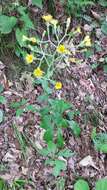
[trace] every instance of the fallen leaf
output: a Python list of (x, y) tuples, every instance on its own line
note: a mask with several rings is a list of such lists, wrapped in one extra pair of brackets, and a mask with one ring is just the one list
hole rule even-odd
[(90, 166), (91, 166), (97, 170), (99, 170), (95, 165), (93, 161), (91, 156), (89, 155), (87, 156), (80, 161), (79, 164), (81, 166), (85, 166), (83, 167)]

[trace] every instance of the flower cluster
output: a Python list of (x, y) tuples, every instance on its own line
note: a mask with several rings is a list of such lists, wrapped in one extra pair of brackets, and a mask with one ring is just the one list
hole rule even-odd
[[(26, 47), (30, 48), (30, 52), (34, 52), (32, 53), (27, 53), (25, 57), (25, 60), (27, 64), (30, 64), (36, 60), (38, 65), (37, 68), (35, 68), (33, 72), (33, 76), (38, 79), (42, 78), (53, 82), (51, 83), (54, 84), (54, 89), (58, 90), (62, 89), (62, 84), (60, 81), (56, 82), (52, 80), (52, 76), (51, 73), (53, 74), (54, 71), (58, 62), (62, 63), (60, 62), (63, 60), (65, 61), (68, 60), (70, 64), (71, 63), (80, 63), (81, 61), (80, 59), (76, 58), (75, 53), (76, 55), (76, 51), (81, 51), (83, 50), (84, 51), (83, 47), (85, 46), (87, 50), (87, 47), (91, 47), (92, 43), (91, 44), (91, 39), (89, 35), (86, 35), (79, 45), (75, 46), (77, 45), (74, 46), (73, 41), (72, 42), (70, 50), (68, 48), (70, 47), (65, 45), (67, 44), (62, 42), (66, 39), (67, 36), (69, 40), (69, 36), (67, 32), (70, 25), (71, 19), (72, 18), (67, 18), (65, 33), (62, 39), (59, 39), (57, 28), (58, 20), (54, 19), (52, 15), (48, 14), (47, 15), (43, 15), (42, 18), (47, 24), (47, 35), (48, 39), (45, 43), (43, 38), (44, 38), (45, 33), (43, 36), (42, 41), (37, 40), (37, 38), (33, 37), (28, 37), (24, 35), (23, 36), (22, 38), (23, 42), (31, 42), (30, 44), (26, 43), (28, 46)], [(50, 24), (54, 26), (53, 27), (56, 37), (56, 41), (52, 39), (51, 38), (49, 28), (50, 30)], [(81, 27), (79, 26), (78, 25), (76, 29), (71, 31), (72, 33), (73, 31), (73, 36), (75, 36), (79, 34), (82, 34)], [(43, 70), (41, 68), (42, 62), (47, 64), (48, 67), (47, 72), (49, 72), (45, 74)], [(35, 58), (33, 53), (37, 53), (36, 58)], [(50, 44), (54, 46), (53, 47), (52, 49), (49, 45)], [(51, 61), (50, 63), (50, 59), (52, 57)], [(44, 46), (45, 47), (47, 48), (45, 50)], [(49, 50), (48, 54), (47, 51), (47, 50)], [(48, 43), (49, 41), (49, 44), (46, 44)], [(80, 49), (77, 48), (80, 47)], [(43, 46), (42, 44), (43, 42)], [(47, 47), (48, 45), (48, 49)], [(51, 77), (51, 81), (50, 79)]]

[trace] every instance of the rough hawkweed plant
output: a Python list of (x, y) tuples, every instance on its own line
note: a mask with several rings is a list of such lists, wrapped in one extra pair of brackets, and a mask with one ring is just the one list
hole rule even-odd
[[(73, 44), (73, 38), (81, 34), (81, 28), (78, 26), (75, 30), (73, 29), (69, 35), (68, 31), (70, 24), (70, 18), (68, 18), (66, 22), (66, 26), (63, 36), (61, 27), (56, 19), (55, 19), (50, 15), (44, 15), (42, 18), (46, 25), (46, 30), (42, 33), (41, 39), (37, 37), (32, 36), (28, 37), (24, 35), (22, 39), (24, 43), (22, 47), (30, 53), (23, 54), (26, 63), (29, 64), (31, 63), (36, 65), (33, 74), (34, 80), (34, 84), (38, 85), (38, 84), (42, 86), (43, 90), (43, 94), (37, 98), (40, 103), (42, 107), (38, 111), (40, 115), (40, 127), (44, 129), (44, 133), (43, 138), (46, 143), (46, 147), (43, 147), (42, 152), (41, 150), (42, 155), (47, 157), (46, 162), (49, 165), (53, 167), (53, 172), (54, 176), (58, 176), (62, 170), (65, 170), (67, 166), (66, 160), (61, 160), (60, 156), (68, 158), (71, 154), (70, 150), (65, 151), (64, 130), (66, 127), (70, 128), (73, 134), (77, 137), (79, 136), (81, 131), (79, 126), (75, 119), (78, 115), (78, 111), (76, 111), (74, 107), (65, 101), (61, 99), (57, 98), (52, 98), (55, 91), (59, 91), (62, 90), (63, 85), (61, 81), (56, 81), (54, 76), (58, 73), (58, 65), (61, 64), (67, 60), (70, 62), (77, 63), (80, 61), (76, 58), (76, 54), (79, 50), (79, 52), (84, 51), (84, 47), (91, 47), (91, 41), (90, 37), (85, 37), (79, 44), (75, 45)], [(75, 51), (73, 51), (71, 46), (75, 47)], [(70, 40), (72, 43), (68, 44)]]

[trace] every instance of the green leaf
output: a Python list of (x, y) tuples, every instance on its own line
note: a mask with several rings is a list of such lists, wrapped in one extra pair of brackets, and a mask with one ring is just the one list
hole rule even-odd
[(11, 108), (17, 109), (18, 108), (21, 106), (25, 105), (27, 102), (27, 100), (25, 99), (20, 100), (22, 101), (17, 102), (13, 102), (10, 104)]
[(22, 153), (24, 157), (25, 158), (26, 158), (26, 154), (27, 146), (26, 141), (22, 133), (21, 133), (16, 125), (12, 125), (13, 129), (14, 129), (15, 135), (20, 145)]
[(24, 21), (24, 30), (33, 29), (34, 29), (34, 26), (28, 15), (29, 14), (25, 14), (21, 16), (20, 19), (23, 23)]
[(19, 117), (23, 114), (24, 110), (22, 109), (17, 109), (16, 112), (16, 117)]
[(53, 172), (52, 172), (55, 177), (57, 177), (60, 173), (61, 171), (66, 170), (66, 162), (65, 162), (61, 160), (55, 160), (54, 165), (55, 163), (54, 169), (53, 167)]
[(65, 188), (65, 180), (62, 176), (60, 179), (58, 179), (56, 186), (57, 186), (57, 190), (65, 190), (64, 186)]
[(104, 68), (104, 72), (107, 73), (107, 64), (106, 64), (102, 67)]
[(95, 186), (95, 190), (106, 190), (107, 188), (107, 178), (103, 178), (105, 179), (101, 179), (97, 181)]
[(77, 181), (74, 185), (74, 190), (90, 190), (88, 183), (84, 180), (81, 179)]
[(94, 127), (91, 134), (91, 139), (93, 140), (96, 136), (97, 132), (96, 134), (96, 128)]
[(6, 102), (6, 98), (4, 96), (0, 96), (0, 102), (1, 104), (5, 104)]
[(0, 123), (2, 123), (4, 115), (3, 112), (4, 111), (0, 109)]
[(80, 127), (79, 127), (78, 123), (72, 120), (73, 121), (68, 121), (69, 125), (69, 126), (72, 130), (74, 134), (74, 135), (78, 137), (80, 135), (81, 131)]
[(22, 187), (26, 184), (26, 180), (20, 179), (18, 179), (14, 181), (14, 185), (17, 187)]
[(98, 65), (97, 63), (93, 63), (91, 66), (92, 69), (95, 69), (99, 66)]
[(47, 102), (49, 97), (47, 96), (49, 95), (41, 95), (36, 99), (40, 102)]
[(17, 18), (13, 16), (10, 17), (5, 15), (0, 15), (0, 30), (2, 34), (6, 34), (10, 33), (16, 24), (17, 22)]
[(25, 109), (25, 111), (27, 111), (36, 112), (37, 110), (34, 105), (27, 105)]
[(48, 142), (53, 140), (53, 130), (51, 126), (50, 125), (50, 129), (46, 130), (46, 132), (44, 134), (44, 139), (47, 143)]
[(88, 50), (83, 54), (85, 54), (85, 58), (91, 58), (89, 57), (93, 56), (94, 53), (92, 49)]
[(43, 5), (42, 0), (32, 0), (32, 4), (37, 6), (37, 7), (42, 9)]
[(0, 179), (0, 190), (7, 190), (7, 186), (5, 181), (1, 178)]
[(107, 1), (105, 0), (99, 0), (99, 4), (104, 7), (107, 7)]
[(64, 143), (63, 134), (61, 129), (59, 128), (58, 127), (57, 136), (57, 143), (58, 147), (63, 147)]
[(53, 153), (55, 153), (57, 148), (56, 145), (55, 143), (54, 145), (54, 143), (50, 141), (48, 144), (48, 150)]
[(48, 159), (45, 161), (45, 165), (55, 166), (54, 165), (54, 160), (50, 159)]
[(105, 35), (107, 35), (107, 21), (105, 21), (102, 23), (101, 30)]
[(0, 84), (0, 93), (3, 92), (4, 89), (2, 84)]
[(62, 100), (57, 99), (55, 100), (50, 99), (49, 101), (51, 105), (53, 110), (55, 111), (53, 112), (58, 112), (62, 114), (63, 112), (71, 108), (71, 104), (68, 104), (70, 103), (63, 101), (65, 100), (60, 99)]
[(18, 27), (15, 32), (17, 42), (18, 42), (21, 47), (26, 47), (26, 43), (27, 42), (23, 41), (23, 35), (27, 36), (27, 32), (24, 30), (20, 30)]
[(50, 87), (49, 89), (49, 84), (47, 80), (43, 79), (42, 81), (41, 79), (41, 83), (44, 90), (47, 94), (51, 94), (52, 93), (52, 89)]
[(20, 19), (24, 24), (23, 28), (25, 31), (29, 29), (34, 29), (34, 26), (28, 14), (27, 12), (26, 14), (26, 7), (20, 6), (19, 5), (18, 9), (17, 9), (21, 16), (20, 15)]
[(61, 150), (58, 154), (58, 156), (62, 156), (66, 158), (73, 156), (75, 154), (70, 150), (68, 149), (65, 149)]
[(49, 152), (47, 148), (44, 148), (40, 150), (39, 153), (43, 156), (48, 156)]
[(56, 145), (52, 142), (50, 142), (52, 141), (48, 142), (48, 144), (47, 148), (42, 148), (44, 149), (40, 150), (40, 154), (44, 156), (48, 156), (53, 154), (54, 155), (57, 149)]
[(41, 128), (46, 129), (46, 130), (50, 129), (50, 128), (52, 125), (50, 115), (45, 115), (41, 120), (41, 125), (40, 123)]
[(23, 6), (19, 6), (17, 9), (17, 10), (20, 14), (21, 15), (25, 15), (26, 14), (26, 10), (27, 8)]
[(100, 151), (104, 153), (107, 153), (107, 133), (100, 133), (96, 134), (95, 138), (93, 140), (95, 147), (97, 151)]

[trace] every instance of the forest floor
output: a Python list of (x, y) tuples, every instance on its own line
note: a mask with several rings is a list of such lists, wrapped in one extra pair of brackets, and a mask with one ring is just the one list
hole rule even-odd
[[(98, 21), (96, 17), (106, 14), (97, 11), (92, 14), (92, 24), (88, 23), (84, 20), (81, 24), (82, 31), (90, 33), (94, 30), (94, 34), (92, 37), (93, 42), (97, 41), (101, 48), (98, 52), (94, 46), (93, 51), (86, 60), (85, 58), (82, 64), (72, 64), (59, 73), (57, 77), (62, 83), (63, 87), (60, 91), (55, 93), (55, 97), (61, 97), (74, 105), (76, 109), (78, 109), (80, 113), (78, 120), (81, 130), (81, 134), (79, 138), (74, 137), (69, 130), (65, 130), (64, 136), (67, 147), (76, 153), (75, 155), (67, 160), (67, 171), (61, 173), (61, 176), (65, 178), (66, 183), (65, 188), (67, 190), (72, 190), (75, 180), (80, 176), (87, 180), (93, 188), (95, 181), (100, 178), (107, 177), (107, 155), (96, 151), (92, 142), (91, 137), (92, 131), (94, 127), (97, 127), (97, 131), (106, 132), (107, 130), (107, 73), (104, 71), (103, 66), (104, 61), (107, 54), (106, 47), (107, 49), (107, 36), (102, 33), (100, 24), (93, 28), (94, 23)], [(38, 154), (35, 148), (29, 143), (29, 138), (36, 146), (40, 146), (44, 143), (42, 138), (43, 132), (39, 127), (40, 119), (38, 113), (24, 113), (19, 117), (15, 118), (15, 111), (9, 107), (10, 102), (19, 101), (23, 99), (27, 99), (29, 103), (38, 106), (37, 97), (41, 94), (42, 90), (41, 87), (32, 85), (32, 77), (25, 72), (22, 72), (20, 78), (14, 74), (15, 69), (17, 71), (16, 67), (10, 74), (13, 60), (8, 63), (8, 59), (5, 57), (0, 63), (0, 82), (4, 88), (2, 94), (6, 99), (6, 103), (0, 105), (0, 109), (4, 110), (4, 121), (0, 125), (0, 177), (1, 177), (10, 183), (15, 179), (19, 178), (28, 179), (32, 179), (35, 190), (56, 190), (56, 183), (55, 179), (51, 174), (52, 171), (50, 167), (44, 166), (44, 158)], [(14, 122), (21, 133), (25, 133), (27, 137), (28, 143), (26, 147), (26, 159), (22, 159), (22, 151), (19, 143), (15, 135), (15, 130), (13, 126)], [(62, 18), (62, 23), (65, 16), (58, 13), (56, 17)], [(27, 185), (26, 189), (32, 189), (32, 185)], [(97, 63), (98, 67), (94, 68), (92, 64)], [(78, 21), (72, 21), (72, 26)], [(42, 14), (37, 12), (37, 15)], [(36, 15), (34, 15), (35, 19)]]

